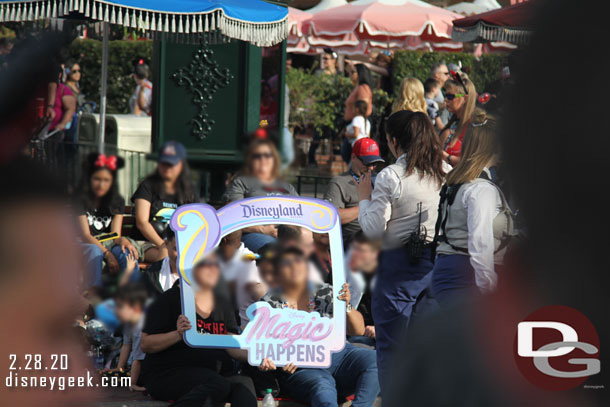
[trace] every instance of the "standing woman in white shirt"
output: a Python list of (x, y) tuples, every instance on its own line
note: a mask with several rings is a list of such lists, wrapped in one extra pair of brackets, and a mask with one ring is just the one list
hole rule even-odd
[(378, 368), (383, 399), (386, 386), (390, 379), (393, 351), (401, 341), (412, 319), (434, 303), (427, 294), (433, 268), (431, 247), (438, 210), (439, 194), (446, 173), (450, 168), (443, 160), (442, 145), (426, 113), (401, 110), (389, 116), (386, 122), (387, 141), (391, 152), (397, 158), (396, 163), (385, 168), (376, 177), (374, 189), (372, 189), (370, 171), (361, 176), (358, 186), (359, 208), (359, 221), (363, 231), (368, 238), (382, 240), (382, 250), (379, 257), (379, 267), (372, 299), (372, 311), (375, 324)]
[(501, 191), (492, 181), (489, 168), (496, 164), (499, 151), (496, 134), (496, 121), (481, 110), (476, 110), (465, 133), (460, 161), (447, 176), (446, 185), (441, 193), (441, 201), (438, 226), (438, 246), (431, 287), (434, 296), (441, 306), (449, 306), (461, 301), (475, 299), (482, 293), (490, 292), (496, 287), (498, 278), (495, 267), (500, 264), (513, 229), (511, 212)]

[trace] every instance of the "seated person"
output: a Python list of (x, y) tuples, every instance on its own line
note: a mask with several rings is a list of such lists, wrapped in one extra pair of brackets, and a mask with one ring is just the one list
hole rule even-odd
[(167, 141), (161, 147), (158, 157), (156, 170), (142, 181), (134, 193), (131, 199), (135, 206), (136, 234), (136, 240), (140, 259), (149, 262), (159, 261), (168, 256), (168, 251), (164, 244), (163, 235), (167, 229), (173, 212), (181, 205), (198, 202), (190, 176), (190, 171), (187, 160), (185, 147), (181, 143), (174, 141)]
[[(137, 252), (131, 241), (125, 237), (120, 237), (125, 209), (125, 200), (119, 193), (119, 187), (116, 172), (124, 166), (124, 160), (120, 157), (93, 153), (88, 155), (86, 163), (86, 173), (79, 186), (77, 192), (78, 205), (80, 209), (78, 219), (87, 273), (83, 288), (92, 292), (102, 288), (102, 271), (105, 262), (111, 274), (117, 274), (128, 266), (126, 256), (130, 253), (137, 256)], [(116, 232), (117, 238), (101, 242), (96, 238)], [(137, 273), (132, 275), (137, 278)]]
[(144, 270), (142, 274), (142, 281), (146, 286), (151, 297), (155, 298), (172, 288), (179, 278), (179, 273), (177, 267), (177, 250), (175, 234), (169, 227), (164, 234), (164, 246), (167, 248), (168, 256), (154, 263)]
[[(147, 391), (156, 399), (168, 401), (175, 400), (173, 406), (200, 406), (209, 400), (216, 402), (230, 402), (232, 406), (256, 406), (256, 397), (251, 379), (243, 376), (231, 376), (233, 364), (227, 353), (242, 358), (244, 353), (237, 350), (228, 350), (197, 348), (189, 347), (183, 340), (183, 333), (191, 328), (191, 323), (182, 313), (180, 283), (158, 297), (148, 310), (142, 334), (141, 348), (147, 354), (142, 366), (142, 375)], [(215, 289), (220, 277), (220, 273), (216, 256), (212, 253), (193, 268), (193, 278), (198, 287), (195, 293), (197, 316), (196, 327), (200, 334), (236, 334), (238, 329), (231, 304), (222, 295), (218, 295)]]
[(218, 259), (221, 272), (227, 284), (234, 300), (239, 314), (239, 324), (242, 330), (245, 327), (249, 320), (246, 314), (246, 310), (249, 305), (258, 300), (266, 293), (266, 287), (260, 278), (254, 259), (254, 254), (241, 241), (242, 232), (239, 230), (223, 237), (218, 248)]
[(142, 328), (144, 320), (144, 307), (148, 296), (145, 288), (140, 284), (133, 283), (122, 286), (118, 289), (114, 297), (115, 301), (115, 312), (118, 319), (123, 325), (123, 343), (120, 354), (117, 368), (110, 371), (122, 370), (126, 368), (130, 354), (132, 358), (131, 369), (131, 391), (145, 391), (146, 389), (138, 384), (140, 379), (141, 364), (145, 357), (145, 355), (141, 348), (141, 340)]
[[(352, 406), (372, 406), (380, 391), (375, 350), (359, 348), (346, 342), (344, 349), (332, 355), (331, 367), (322, 369), (310, 368), (302, 369), (290, 364), (279, 370), (277, 376), (282, 392), (290, 397), (313, 406), (338, 406), (339, 401), (350, 395), (355, 394)], [(311, 312), (315, 311), (326, 317), (333, 317), (333, 291), (330, 285), (308, 283), (306, 260), (301, 250), (293, 246), (283, 250), (275, 255), (274, 264), (277, 289), (262, 298), (274, 308), (287, 307)], [(361, 314), (349, 306), (350, 295), (347, 283), (338, 298), (347, 302), (347, 331), (349, 335), (363, 335), (364, 325)], [(271, 359), (264, 359), (259, 369), (263, 371), (277, 370)]]
[[(252, 197), (298, 195), (296, 189), (289, 183), (282, 179), (280, 172), (281, 168), (281, 160), (275, 144), (269, 139), (255, 139), (250, 142), (246, 150), (243, 169), (230, 183), (222, 198), (223, 202), (231, 202)], [(258, 225), (248, 227), (243, 229), (242, 240), (249, 249), (256, 252), (263, 246), (268, 243), (274, 242), (277, 235), (276, 225)]]
[(318, 265), (311, 260), (314, 252), (314, 235), (311, 230), (303, 227), (288, 225), (278, 225), (278, 236), (277, 241), (280, 247), (297, 247), (302, 250), (306, 259), (308, 259), (308, 272), (310, 281), (318, 283), (323, 283), (324, 281), (322, 276), (326, 274)]
[(378, 265), (378, 256), (380, 249), (379, 242), (367, 238), (362, 231), (356, 233), (352, 241), (348, 254), (346, 272), (346, 280), (350, 285), (352, 293), (354, 294), (351, 298), (351, 304), (355, 308), (362, 314), (365, 325), (364, 337), (349, 337), (350, 343), (361, 343), (373, 346), (375, 345), (375, 330), (373, 317), (371, 309), (371, 298)]

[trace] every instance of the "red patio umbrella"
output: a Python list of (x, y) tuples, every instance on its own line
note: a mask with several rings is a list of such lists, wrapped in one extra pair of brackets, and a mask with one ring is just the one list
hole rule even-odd
[(531, 34), (531, 28), (530, 24), (531, 18), (534, 14), (535, 2), (529, 1), (508, 7), (479, 14), (464, 18), (458, 19), (453, 22), (452, 38), (454, 41), (469, 42), (488, 42), (501, 41), (519, 45), (523, 45), (527, 43)]

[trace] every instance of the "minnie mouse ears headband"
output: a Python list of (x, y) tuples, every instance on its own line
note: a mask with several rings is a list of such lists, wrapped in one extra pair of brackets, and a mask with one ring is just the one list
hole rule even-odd
[(468, 89), (465, 84), (464, 80), (462, 78), (460, 73), (453, 70), (452, 70), (449, 72), (453, 80), (457, 82), (462, 86), (464, 90), (466, 95), (468, 95)]
[(123, 158), (113, 155), (106, 156), (105, 154), (93, 153), (89, 155), (89, 160), (90, 168), (91, 172), (96, 171), (98, 169), (105, 168), (113, 172), (124, 167), (124, 162)]

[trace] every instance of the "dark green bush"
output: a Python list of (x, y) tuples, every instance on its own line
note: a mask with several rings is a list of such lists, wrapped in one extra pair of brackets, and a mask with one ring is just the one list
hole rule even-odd
[[(293, 127), (297, 126), (303, 128), (312, 125), (318, 133), (328, 132), (339, 132), (345, 109), (345, 101), (354, 87), (346, 76), (315, 75), (313, 72), (300, 69), (292, 69), (287, 72), (286, 81), (287, 85), (290, 90), (290, 114), (289, 125)], [(388, 96), (383, 90), (375, 90), (373, 96), (373, 103), (374, 107), (373, 118), (382, 115), (383, 110), (388, 102)]]
[[(128, 41), (118, 40), (109, 42), (108, 86), (107, 91), (107, 113), (129, 113), (129, 99), (136, 86), (132, 76), (134, 64), (140, 58), (150, 64), (152, 60), (152, 41)], [(97, 102), (99, 111), (102, 52), (101, 41), (86, 39), (84, 40), (76, 40), (69, 46), (68, 53), (69, 57), (80, 63), (82, 70), (81, 89), (87, 100)]]
[(469, 76), (475, 85), (478, 92), (482, 91), (492, 82), (498, 78), (501, 66), (505, 55), (489, 54), (484, 55), (477, 59), (471, 54), (465, 53), (458, 53), (411, 51), (397, 51), (394, 56), (393, 65), (393, 76), (392, 81), (395, 93), (404, 77), (413, 77), (417, 78), (423, 82), (429, 77), (431, 67), (437, 62), (454, 63), (462, 62), (463, 69), (470, 69)]

